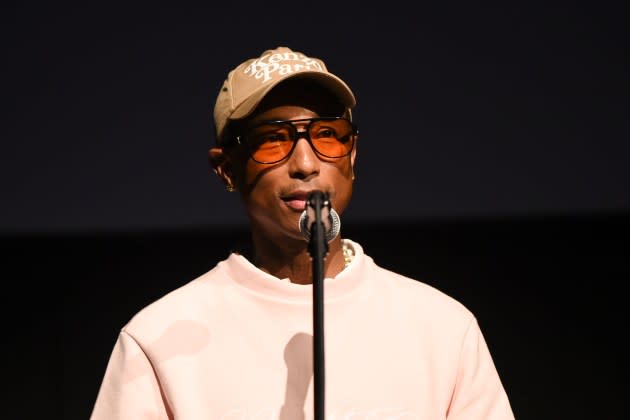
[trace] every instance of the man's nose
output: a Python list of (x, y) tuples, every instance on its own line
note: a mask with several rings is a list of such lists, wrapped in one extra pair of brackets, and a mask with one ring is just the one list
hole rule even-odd
[(298, 132), (298, 137), (293, 151), (289, 159), (289, 164), (290, 176), (301, 179), (307, 179), (319, 173), (321, 160), (320, 160), (307, 138), (305, 132)]

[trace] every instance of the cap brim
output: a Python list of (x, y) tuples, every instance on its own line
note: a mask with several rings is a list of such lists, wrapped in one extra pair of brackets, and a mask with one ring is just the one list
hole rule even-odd
[(305, 71), (301, 72), (289, 74), (284, 77), (274, 81), (256, 91), (251, 95), (234, 110), (230, 116), (230, 120), (237, 120), (246, 117), (252, 113), (266, 95), (276, 86), (280, 83), (286, 80), (297, 77), (315, 81), (319, 83), (330, 90), (333, 94), (339, 98), (344, 106), (350, 109), (356, 105), (356, 100), (354, 94), (346, 83), (338, 77), (330, 73), (325, 73), (314, 71)]

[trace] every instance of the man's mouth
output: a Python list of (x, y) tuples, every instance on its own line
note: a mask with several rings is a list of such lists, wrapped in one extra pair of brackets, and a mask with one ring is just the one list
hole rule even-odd
[(281, 198), (285, 203), (288, 207), (296, 211), (303, 211), (306, 207), (306, 202), (311, 192), (312, 191), (299, 190), (301, 191), (294, 191), (290, 193), (281, 196)]
[(305, 208), (306, 204), (306, 200), (291, 199), (289, 200), (284, 200), (288, 207), (298, 211), (303, 211)]

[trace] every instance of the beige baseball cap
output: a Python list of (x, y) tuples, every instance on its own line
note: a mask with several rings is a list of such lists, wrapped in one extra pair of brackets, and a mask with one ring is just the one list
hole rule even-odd
[(335, 94), (348, 109), (352, 109), (356, 104), (355, 96), (347, 84), (337, 76), (329, 72), (323, 61), (317, 58), (307, 56), (300, 52), (294, 51), (287, 47), (281, 46), (275, 49), (265, 51), (258, 57), (247, 60), (230, 71), (217, 97), (214, 109), (214, 119), (217, 137), (221, 141), (225, 129), (229, 121), (241, 119), (251, 114), (268, 92), (280, 82), (295, 76), (305, 77), (318, 82)]

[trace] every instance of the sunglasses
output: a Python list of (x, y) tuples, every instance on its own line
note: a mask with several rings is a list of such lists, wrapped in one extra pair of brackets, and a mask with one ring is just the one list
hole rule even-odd
[[(265, 121), (248, 128), (240, 135), (235, 138), (236, 142), (246, 147), (251, 158), (256, 162), (263, 164), (274, 164), (286, 159), (292, 152), (300, 138), (305, 138), (317, 154), (327, 158), (340, 158), (350, 154), (353, 149), (358, 132), (357, 128), (351, 121), (344, 117), (320, 117), (307, 119), (274, 121)], [(303, 128), (303, 131), (298, 131), (298, 128)]]

